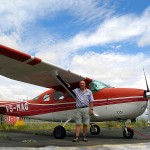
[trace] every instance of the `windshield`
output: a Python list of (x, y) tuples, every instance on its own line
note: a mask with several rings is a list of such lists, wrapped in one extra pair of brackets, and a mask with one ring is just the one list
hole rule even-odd
[(33, 99), (34, 100), (38, 100), (39, 98), (39, 96), (38, 96)]
[(92, 92), (95, 92), (101, 90), (105, 88), (110, 88), (110, 86), (103, 83), (99, 81), (93, 80), (89, 85), (90, 88)]

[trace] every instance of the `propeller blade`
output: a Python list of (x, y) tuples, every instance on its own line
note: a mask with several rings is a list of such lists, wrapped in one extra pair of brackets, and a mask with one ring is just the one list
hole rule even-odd
[(147, 88), (147, 92), (150, 92), (147, 80), (146, 75), (143, 67), (143, 70), (145, 78), (146, 86)]
[(150, 127), (150, 100), (148, 100), (148, 109), (147, 107), (148, 113), (148, 127)]
[(147, 89), (146, 93), (147, 91), (146, 95), (148, 100), (147, 106), (148, 116), (148, 127), (150, 127), (150, 93), (148, 92), (150, 92), (147, 80), (146, 75), (143, 67), (143, 73), (144, 71), (145, 80)]

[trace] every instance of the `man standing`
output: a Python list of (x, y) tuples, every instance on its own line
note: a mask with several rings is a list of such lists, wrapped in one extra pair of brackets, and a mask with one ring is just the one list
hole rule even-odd
[(85, 81), (80, 81), (79, 86), (81, 88), (77, 88), (73, 90), (76, 95), (76, 138), (72, 140), (74, 141), (72, 142), (77, 142), (79, 141), (79, 137), (81, 124), (83, 124), (83, 134), (82, 141), (88, 142), (86, 141), (88, 141), (86, 137), (87, 131), (87, 127), (90, 121), (90, 115), (94, 114), (93, 113), (93, 102), (94, 100), (93, 95), (91, 91), (92, 90), (90, 90), (86, 88), (86, 84)]

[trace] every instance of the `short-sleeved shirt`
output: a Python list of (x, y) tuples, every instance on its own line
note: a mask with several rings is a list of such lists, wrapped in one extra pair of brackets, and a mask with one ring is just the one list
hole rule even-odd
[(77, 88), (73, 90), (76, 95), (76, 107), (80, 107), (89, 106), (89, 103), (94, 101), (93, 95), (91, 91), (92, 90), (86, 89), (83, 93), (80, 88)]

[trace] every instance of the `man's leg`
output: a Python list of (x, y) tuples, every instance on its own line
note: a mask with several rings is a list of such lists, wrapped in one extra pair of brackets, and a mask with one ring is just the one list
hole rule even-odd
[(80, 124), (77, 124), (76, 127), (76, 137), (79, 137), (80, 131)]
[(82, 123), (82, 118), (81, 114), (80, 109), (76, 109), (76, 130), (75, 128), (76, 132), (76, 136), (74, 140), (73, 138), (73, 142), (78, 142), (79, 140), (80, 131), (80, 127)]
[(78, 142), (79, 141), (80, 129), (80, 124), (76, 124), (76, 136), (74, 140), (73, 138), (73, 142)]
[(86, 139), (88, 127), (90, 120), (89, 112), (89, 108), (84, 108), (83, 113), (83, 136), (82, 140), (86, 142), (89, 141)]
[(86, 137), (87, 133), (88, 126), (83, 124), (83, 137)]

